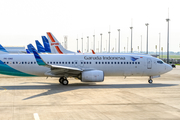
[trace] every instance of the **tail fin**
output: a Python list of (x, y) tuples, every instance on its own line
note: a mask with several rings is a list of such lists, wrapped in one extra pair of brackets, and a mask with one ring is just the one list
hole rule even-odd
[(0, 51), (8, 53), (8, 52), (0, 43)]
[(32, 48), (32, 51), (36, 60), (38, 65), (42, 66), (46, 66), (47, 64), (45, 62), (34, 48)]
[(92, 53), (95, 54), (94, 50), (92, 50)]
[(29, 55), (30, 53), (30, 52), (27, 48), (26, 51)]
[(45, 53), (45, 49), (38, 40), (35, 40), (37, 48), (39, 53)]
[(51, 51), (48, 39), (47, 40), (46, 36), (42, 36), (42, 38), (45, 50), (47, 53), (51, 53)]
[(80, 49), (78, 53), (81, 53)]
[(66, 53), (75, 53), (71, 51), (65, 49), (53, 35), (52, 33), (48, 32), (47, 33), (48, 39), (50, 44), (51, 52), (53, 53), (57, 53), (61, 54)]
[(33, 53), (33, 50), (31, 49), (35, 49), (36, 50), (32, 44), (31, 44), (27, 45), (27, 46), (30, 53)]

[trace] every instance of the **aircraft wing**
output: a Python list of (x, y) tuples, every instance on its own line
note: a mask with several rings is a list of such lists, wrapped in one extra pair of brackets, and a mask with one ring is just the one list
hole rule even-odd
[(37, 62), (38, 65), (41, 66), (47, 67), (50, 68), (50, 71), (46, 72), (45, 74), (49, 76), (61, 76), (67, 74), (65, 75), (76, 77), (74, 76), (78, 76), (83, 70), (79, 69), (80, 68), (68, 67), (64, 66), (52, 65), (47, 64), (41, 57), (35, 49), (33, 49), (33, 53)]

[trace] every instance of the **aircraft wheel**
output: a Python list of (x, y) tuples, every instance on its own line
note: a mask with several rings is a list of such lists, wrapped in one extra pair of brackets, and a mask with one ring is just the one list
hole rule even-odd
[(64, 79), (62, 76), (59, 80), (59, 81), (61, 84)]
[(148, 81), (150, 84), (154, 82), (152, 81), (154, 80), (150, 79)]
[(68, 85), (68, 83), (69, 83), (67, 79), (63, 79), (65, 80), (62, 80), (62, 84), (64, 85)]

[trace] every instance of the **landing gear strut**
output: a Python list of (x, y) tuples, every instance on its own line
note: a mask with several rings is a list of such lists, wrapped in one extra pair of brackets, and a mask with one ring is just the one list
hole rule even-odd
[(153, 79), (152, 81), (151, 77), (150, 75), (148, 82), (151, 84), (153, 83)]
[(59, 82), (63, 85), (68, 85), (68, 83), (69, 83), (67, 79), (63, 77), (62, 76), (59, 80)]

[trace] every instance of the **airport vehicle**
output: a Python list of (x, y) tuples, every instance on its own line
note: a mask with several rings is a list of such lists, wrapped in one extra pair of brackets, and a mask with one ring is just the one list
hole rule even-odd
[(161, 60), (160, 59), (145, 55), (123, 54), (40, 54), (33, 48), (33, 54), (0, 54), (0, 74), (3, 74), (17, 76), (27, 76), (34, 77), (32, 76), (49, 77), (59, 77), (59, 82), (64, 85), (68, 84), (67, 78), (70, 77), (78, 78), (83, 82), (100, 82), (104, 81), (104, 76), (149, 76), (148, 82), (151, 83), (153, 82), (152, 78), (160, 77), (160, 75), (172, 70), (172, 67)]

